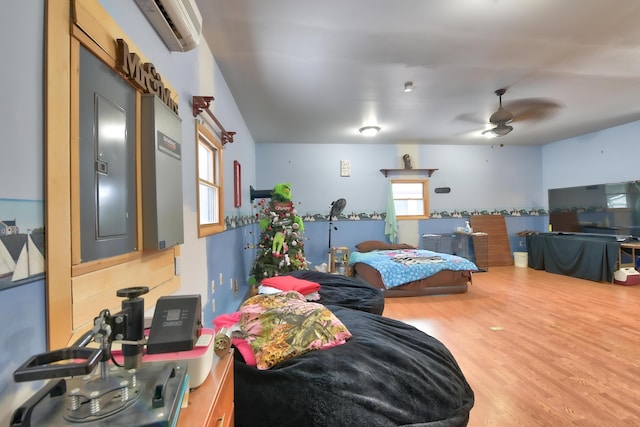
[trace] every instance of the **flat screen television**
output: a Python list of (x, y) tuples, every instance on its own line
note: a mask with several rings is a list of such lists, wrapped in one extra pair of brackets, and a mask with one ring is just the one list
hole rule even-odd
[(616, 235), (617, 236), (640, 236), (640, 181), (631, 181), (627, 182), (612, 183), (553, 189), (548, 189), (549, 215), (550, 229), (555, 232), (574, 232)]

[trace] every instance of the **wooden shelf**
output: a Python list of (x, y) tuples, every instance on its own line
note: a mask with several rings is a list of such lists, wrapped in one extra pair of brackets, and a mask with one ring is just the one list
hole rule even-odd
[(386, 178), (389, 174), (396, 173), (400, 174), (403, 173), (412, 173), (410, 172), (419, 173), (427, 174), (429, 178), (430, 177), (434, 171), (439, 170), (437, 169), (380, 169), (380, 172), (383, 173)]

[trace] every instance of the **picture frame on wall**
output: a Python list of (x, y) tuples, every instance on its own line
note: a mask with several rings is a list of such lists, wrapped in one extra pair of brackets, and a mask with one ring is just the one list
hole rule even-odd
[(241, 164), (235, 159), (233, 164), (234, 172), (234, 207), (241, 207), (242, 202), (241, 185)]

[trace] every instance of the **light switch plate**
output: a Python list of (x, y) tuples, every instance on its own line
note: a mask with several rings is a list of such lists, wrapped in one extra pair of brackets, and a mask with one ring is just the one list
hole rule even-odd
[(350, 175), (350, 161), (348, 160), (341, 160), (340, 163), (340, 176), (345, 177), (351, 176)]

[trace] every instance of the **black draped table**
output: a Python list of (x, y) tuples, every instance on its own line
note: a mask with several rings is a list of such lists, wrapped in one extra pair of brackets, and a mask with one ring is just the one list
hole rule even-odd
[(545, 233), (527, 236), (528, 265), (534, 269), (596, 281), (603, 281), (612, 282), (618, 259), (620, 244), (614, 236), (606, 236), (554, 233)]

